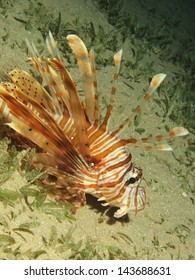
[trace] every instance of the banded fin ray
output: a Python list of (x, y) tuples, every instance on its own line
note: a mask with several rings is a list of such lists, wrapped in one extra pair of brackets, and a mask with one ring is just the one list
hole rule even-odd
[(8, 91), (11, 95), (20, 100), (26, 104), (28, 103), (30, 110), (31, 108), (35, 111), (41, 116), (43, 112), (41, 111), (47, 110), (48, 113), (55, 118), (56, 121), (62, 129), (63, 129), (68, 120), (70, 116), (66, 105), (63, 106), (62, 114), (59, 118), (58, 114), (56, 119), (56, 109), (54, 104), (50, 95), (38, 81), (28, 73), (22, 70), (18, 69), (13, 69), (9, 74), (13, 83), (7, 82), (0, 86), (0, 87), (4, 87), (6, 91)]
[(129, 125), (131, 125), (135, 117), (139, 114), (140, 114), (143, 106), (150, 98), (154, 92), (160, 85), (165, 78), (167, 74), (161, 73), (154, 76), (151, 81), (149, 87), (147, 91), (143, 96), (143, 97), (140, 102), (133, 110), (131, 115), (125, 119), (121, 125), (114, 131), (112, 133), (113, 136), (117, 135), (117, 136)]
[(85, 167), (85, 163), (83, 161), (79, 156), (78, 153), (64, 134), (62, 139), (52, 131), (48, 125), (47, 125), (31, 111), (22, 103), (18, 100), (16, 100), (13, 96), (4, 94), (3, 97), (12, 113), (12, 122), (7, 124), (12, 128), (25, 137), (26, 137), (32, 141), (40, 147), (45, 151), (52, 154), (56, 154), (56, 159), (62, 161), (66, 158), (66, 161), (70, 164), (68, 164), (67, 168), (74, 170), (80, 166)]
[(96, 76), (95, 58), (95, 56), (94, 48), (93, 47), (89, 52), (89, 59), (91, 64), (92, 78), (94, 90), (94, 99), (95, 97), (94, 104), (94, 118), (92, 120), (94, 121), (95, 125), (98, 125), (100, 120), (100, 115), (99, 108), (98, 97), (99, 97), (97, 81)]
[(7, 105), (6, 101), (2, 98), (0, 96), (0, 124), (11, 123), (12, 121), (12, 115), (8, 106)]
[(114, 74), (112, 85), (110, 99), (109, 105), (108, 105), (106, 114), (104, 118), (103, 122), (101, 126), (105, 129), (107, 129), (108, 128), (109, 122), (113, 108), (115, 99), (116, 91), (116, 82), (117, 84), (120, 68), (122, 56), (122, 50), (119, 50), (114, 56), (114, 60), (116, 68), (116, 70)]
[[(17, 69), (13, 69), (9, 74), (14, 84), (21, 89), (21, 91), (29, 97), (34, 100), (41, 105), (46, 108), (48, 112), (52, 112), (55, 113), (55, 108), (53, 104), (51, 96), (48, 93), (44, 88), (35, 78), (25, 71), (23, 70)], [(12, 91), (14, 95), (14, 88)]]
[(12, 84), (13, 83), (3, 83), (5, 84), (0, 84), (0, 89), (2, 96), (6, 96), (6, 94), (9, 94), (22, 103), (34, 114), (46, 125), (50, 124), (50, 128), (52, 131), (54, 133), (60, 137), (64, 137), (64, 134), (58, 125), (56, 121), (52, 116), (52, 114), (48, 113), (48, 110), (38, 103), (37, 104), (36, 99), (32, 99), (29, 95), (26, 95), (22, 89), (17, 86)]
[(86, 113), (89, 119), (89, 120), (93, 121), (94, 117), (94, 113), (95, 95), (93, 83), (93, 74), (91, 69), (91, 65), (88, 52), (86, 47), (82, 40), (77, 36), (75, 35), (68, 35), (67, 37), (68, 43), (75, 55), (79, 68), (82, 80), (83, 90), (85, 97), (85, 105)]
[(170, 151), (173, 149), (167, 144), (163, 144), (155, 145), (151, 146), (143, 145), (144, 144), (162, 141), (166, 139), (173, 139), (177, 137), (184, 136), (189, 134), (189, 132), (186, 128), (182, 127), (173, 127), (169, 132), (151, 137), (135, 138), (124, 139), (122, 140), (125, 146), (126, 145), (131, 144), (135, 148), (139, 149), (154, 150)]
[[(66, 89), (69, 95), (70, 108), (69, 110), (72, 117), (74, 121), (74, 125), (76, 129), (76, 132), (74, 136), (75, 137), (78, 144), (79, 151), (83, 157), (86, 161), (86, 162), (90, 162), (90, 155), (88, 139), (87, 132), (87, 127), (88, 125), (86, 119), (84, 110), (77, 90), (73, 80), (72, 79), (66, 68), (63, 64), (61, 57), (58, 55), (57, 59), (56, 57), (48, 60), (50, 61), (49, 62), (60, 75)], [(52, 42), (54, 41), (53, 37), (50, 32), (50, 34), (47, 43), (50, 52), (53, 53), (57, 53), (57, 51), (55, 51), (56, 45)]]
[(62, 113), (62, 110), (60, 106), (59, 107), (59, 102), (56, 93), (56, 89), (53, 83), (50, 72), (49, 66), (46, 61), (43, 60), (40, 55), (37, 49), (33, 43), (31, 44), (30, 44), (27, 39), (26, 41), (28, 48), (32, 55), (32, 57), (27, 60), (31, 62), (36, 71), (38, 71), (41, 75), (46, 83), (49, 87), (52, 100), (55, 110), (54, 114), (55, 116), (59, 115), (59, 117)]

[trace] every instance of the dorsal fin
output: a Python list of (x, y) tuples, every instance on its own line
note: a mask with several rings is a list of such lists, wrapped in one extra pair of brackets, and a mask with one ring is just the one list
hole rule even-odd
[(94, 49), (92, 48), (89, 53), (89, 59), (91, 64), (92, 78), (94, 90), (95, 97), (94, 104), (94, 118), (91, 120), (95, 122), (95, 125), (98, 125), (100, 120), (100, 115), (99, 108), (98, 97), (99, 97), (97, 81), (96, 76), (95, 60), (95, 56)]
[(77, 137), (77, 142), (79, 146), (79, 150), (85, 160), (88, 162), (90, 161), (90, 155), (88, 139), (87, 132), (87, 124), (83, 107), (75, 85), (70, 75), (65, 67), (61, 61), (57, 59), (53, 59), (49, 61), (55, 69), (60, 73), (61, 77), (65, 84), (67, 90), (68, 90), (70, 98), (70, 109), (71, 115), (74, 120), (74, 124), (77, 132), (75, 135), (76, 139)]
[(9, 94), (4, 92), (3, 97), (8, 106), (10, 111), (12, 115), (12, 122), (7, 124), (23, 136), (26, 137), (36, 144), (45, 151), (54, 155), (57, 161), (62, 162), (66, 159), (67, 169), (72, 170), (78, 169), (80, 165), (84, 168), (87, 168), (87, 166), (71, 143), (67, 137), (61, 132), (60, 128), (55, 127), (55, 122), (48, 114), (47, 118), (51, 120), (49, 120), (49, 125), (47, 124), (38, 116), (24, 104)]
[(61, 116), (62, 114), (62, 109), (59, 103), (57, 93), (56, 95), (55, 81), (53, 85), (53, 80), (51, 75), (48, 63), (42, 59), (37, 49), (33, 43), (31, 44), (30, 44), (27, 39), (26, 41), (28, 48), (32, 55), (32, 57), (27, 60), (32, 62), (32, 66), (36, 69), (35, 70), (39, 72), (46, 83), (48, 85), (49, 89), (53, 104), (54, 104), (55, 112), (54, 114), (57, 116)]
[(116, 130), (112, 132), (112, 135), (118, 135), (129, 125), (131, 125), (134, 119), (141, 111), (143, 106), (150, 98), (154, 92), (160, 85), (166, 76), (166, 74), (161, 73), (154, 76), (151, 81), (148, 89), (141, 100), (141, 101), (133, 110), (131, 115), (127, 118), (124, 121)]
[[(33, 99), (38, 103), (47, 109), (47, 111), (55, 114), (55, 108), (51, 97), (48, 93), (38, 81), (31, 75), (25, 71), (18, 69), (13, 69), (9, 74), (13, 83), (21, 89), (21, 91), (32, 99)], [(13, 93), (14, 95), (14, 91), (13, 89)]]
[[(169, 132), (151, 137), (135, 138), (124, 139), (122, 140), (124, 145), (128, 145), (129, 144), (133, 146), (133, 148), (140, 149), (151, 150), (155, 150), (170, 151), (173, 149), (167, 144), (161, 144), (157, 145), (151, 144), (153, 145), (148, 145), (148, 143), (159, 142), (168, 139), (172, 139), (180, 136), (184, 136), (189, 134), (188, 130), (186, 128), (182, 127), (174, 127), (174, 128), (169, 131)], [(144, 145), (141, 144), (146, 144)]]
[[(50, 90), (51, 90), (51, 95), (56, 108), (55, 119), (63, 122), (63, 107), (59, 103), (59, 98), (64, 102), (69, 113), (74, 120), (74, 125), (76, 129), (75, 137), (78, 144), (79, 151), (85, 161), (90, 162), (90, 154), (87, 133), (87, 126), (84, 109), (79, 97), (76, 87), (71, 77), (67, 70), (63, 64), (62, 59), (59, 57), (55, 42), (50, 32), (50, 35), (46, 42), (50, 52), (57, 54), (57, 58), (53, 58), (48, 61), (54, 67), (57, 72), (59, 72), (63, 82), (62, 84), (60, 80), (56, 73), (47, 63), (47, 62), (41, 59), (37, 50), (35, 46), (28, 43), (28, 45), (34, 57), (30, 58), (30, 60), (33, 64), (34, 68), (41, 74), (46, 81)], [(58, 78), (56, 82), (56, 79), (56, 75)]]
[(81, 76), (82, 80), (83, 89), (85, 98), (85, 106), (87, 117), (88, 115), (89, 120), (93, 121), (94, 117), (94, 112), (95, 96), (93, 84), (93, 74), (91, 69), (91, 65), (88, 52), (86, 47), (82, 40), (77, 36), (75, 35), (68, 35), (67, 37), (68, 43), (74, 53), (78, 63)]
[[(8, 108), (7, 104), (4, 100), (4, 99), (0, 97), (0, 124), (11, 123), (12, 121), (12, 115), (9, 108)], [(0, 90), (1, 92), (1, 88)]]
[(114, 60), (116, 67), (116, 73), (115, 71), (114, 76), (112, 84), (110, 100), (109, 105), (108, 104), (106, 115), (102, 124), (102, 128), (103, 127), (106, 129), (108, 126), (111, 115), (113, 108), (115, 99), (116, 89), (116, 84), (118, 80), (118, 79), (120, 68), (122, 56), (122, 50), (119, 50), (114, 56)]

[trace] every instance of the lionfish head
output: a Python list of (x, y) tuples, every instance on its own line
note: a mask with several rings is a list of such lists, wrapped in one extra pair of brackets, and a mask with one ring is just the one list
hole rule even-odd
[(124, 176), (124, 182), (123, 187), (122, 189), (123, 193), (119, 198), (114, 201), (114, 206), (118, 206), (119, 208), (114, 214), (114, 218), (119, 218), (123, 216), (129, 212), (130, 211), (134, 211), (135, 213), (138, 211), (143, 209), (145, 205), (146, 197), (144, 188), (140, 186), (140, 184), (142, 180), (142, 171), (140, 168), (134, 167)]

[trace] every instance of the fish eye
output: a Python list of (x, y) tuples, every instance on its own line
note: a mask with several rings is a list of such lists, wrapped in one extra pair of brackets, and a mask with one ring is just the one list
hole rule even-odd
[(131, 177), (126, 181), (130, 184), (134, 184), (136, 182), (136, 178), (132, 177)]

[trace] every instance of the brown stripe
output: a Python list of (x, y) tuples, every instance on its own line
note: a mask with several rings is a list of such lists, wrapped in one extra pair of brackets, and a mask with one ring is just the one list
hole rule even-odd
[[(116, 164), (113, 165), (105, 169), (104, 172), (108, 172), (118, 168), (122, 166), (128, 164), (126, 163), (131, 162), (132, 156), (130, 153), (125, 160), (121, 161)], [(131, 165), (132, 167), (132, 164)]]
[[(101, 160), (101, 159), (106, 157), (107, 156), (115, 150), (119, 148), (124, 146), (123, 143), (123, 141), (119, 140), (118, 141), (118, 142), (112, 145), (108, 148), (106, 146), (103, 150), (102, 148), (102, 151), (94, 155), (96, 159)], [(100, 147), (98, 148), (101, 148), (101, 144)]]
[[(103, 189), (108, 188), (108, 189), (111, 188), (109, 189), (115, 188), (116, 185), (120, 184), (125, 176), (132, 168), (132, 162), (129, 167), (126, 170), (121, 176), (122, 177), (118, 178), (119, 179), (114, 181), (116, 182), (112, 182), (106, 183), (105, 182), (98, 184), (98, 189), (105, 188)], [(126, 184), (125, 182), (124, 187), (126, 188), (128, 184), (128, 183)], [(113, 170), (113, 173), (116, 174), (116, 170)], [(120, 173), (119, 171), (118, 173)], [(108, 193), (110, 193), (109, 191)], [(105, 192), (106, 194), (106, 191)]]

